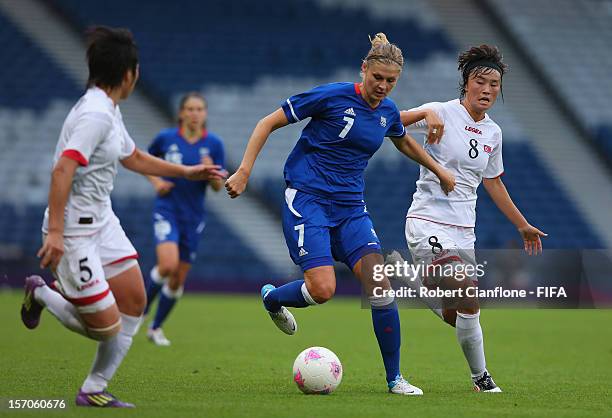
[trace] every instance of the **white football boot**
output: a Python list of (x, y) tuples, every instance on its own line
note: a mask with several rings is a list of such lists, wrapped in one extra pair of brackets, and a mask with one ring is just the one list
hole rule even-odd
[(167, 339), (164, 334), (162, 328), (153, 329), (148, 327), (147, 332), (147, 338), (156, 345), (159, 346), (170, 346), (171, 344), (170, 340)]
[[(297, 324), (294, 317), (288, 309), (282, 306), (278, 312), (271, 312), (266, 309), (270, 317), (279, 329), (286, 334), (290, 335), (294, 335), (297, 330)], [(275, 286), (269, 284), (262, 286), (261, 292), (262, 300), (264, 303), (264, 309), (265, 307), (265, 299), (269, 292), (276, 288)]]
[(419, 388), (410, 384), (409, 382), (400, 375), (398, 375), (395, 380), (388, 383), (389, 392), (394, 394), (409, 395), (413, 396), (418, 395), (423, 395), (423, 391)]

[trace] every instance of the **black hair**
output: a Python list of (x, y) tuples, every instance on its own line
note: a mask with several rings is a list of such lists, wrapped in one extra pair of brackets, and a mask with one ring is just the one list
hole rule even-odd
[[(208, 104), (204, 96), (199, 92), (195, 91), (191, 91), (182, 96), (179, 102), (179, 110), (178, 108), (179, 115), (177, 118), (178, 123), (181, 124), (182, 122), (180, 117), (180, 113), (183, 109), (185, 107), (186, 103), (189, 99), (194, 98), (198, 99), (202, 101), (204, 105), (204, 108), (207, 109), (208, 108)], [(204, 128), (206, 124), (206, 122), (205, 121), (204, 124)]]
[(461, 99), (465, 96), (467, 86), (470, 75), (476, 77), (482, 74), (487, 74), (496, 69), (500, 74), (500, 87), (503, 100), (503, 92), (501, 80), (506, 72), (508, 67), (503, 61), (503, 56), (497, 47), (485, 44), (476, 47), (472, 47), (468, 50), (461, 53), (458, 58), (458, 69), (462, 75), (462, 80), (459, 87)]
[(114, 88), (120, 86), (127, 71), (131, 71), (135, 74), (138, 63), (138, 49), (132, 34), (128, 29), (122, 28), (113, 28), (105, 26), (95, 26), (90, 28), (86, 31), (87, 43), (87, 59), (89, 71), (88, 87), (94, 86)]

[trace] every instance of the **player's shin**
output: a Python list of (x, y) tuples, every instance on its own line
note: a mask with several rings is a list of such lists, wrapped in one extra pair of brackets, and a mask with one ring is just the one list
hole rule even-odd
[(264, 298), (264, 305), (269, 312), (277, 312), (282, 306), (289, 307), (294, 307), (301, 308), (317, 304), (309, 293), (304, 280), (297, 280), (274, 289), (268, 292), (268, 293)]
[(388, 383), (394, 380), (400, 373), (400, 358), (401, 332), (398, 308), (393, 298), (389, 297), (377, 297), (371, 296), (369, 299), (371, 307), (372, 320), (375, 334), (378, 341), (386, 372), (386, 379)]
[(475, 378), (481, 376), (485, 372), (486, 366), (485, 356), (484, 352), (483, 335), (479, 320), (480, 312), (473, 314), (469, 314), (457, 312), (456, 327), (456, 333), (458, 341), (462, 349), (470, 368), (472, 377)]
[(168, 281), (168, 277), (162, 277), (159, 273), (158, 268), (156, 265), (151, 271), (149, 276), (149, 280), (147, 284), (146, 292), (147, 296), (147, 305), (144, 312), (145, 316), (147, 314), (153, 302), (164, 284), (164, 283)]
[(156, 314), (153, 322), (151, 326), (152, 329), (156, 329), (161, 327), (164, 322), (169, 315), (176, 303), (178, 299), (182, 296), (183, 292), (183, 286), (181, 286), (175, 290), (171, 290), (167, 282), (162, 289), (160, 298)]
[(121, 314), (121, 329), (119, 333), (113, 337), (107, 340), (98, 342), (98, 347), (92, 368), (89, 374), (83, 384), (81, 391), (85, 393), (92, 393), (104, 391), (127, 353), (132, 343), (133, 337), (138, 331), (142, 317), (137, 317)]

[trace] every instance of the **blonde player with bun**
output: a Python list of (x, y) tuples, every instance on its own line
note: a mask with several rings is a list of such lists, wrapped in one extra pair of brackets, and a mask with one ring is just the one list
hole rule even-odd
[[(505, 216), (514, 224), (523, 239), (525, 251), (530, 255), (541, 253), (543, 232), (529, 224), (511, 199), (501, 179), (504, 172), (502, 156), (502, 130), (486, 113), (493, 105), (502, 89), (502, 80), (507, 68), (497, 47), (486, 45), (472, 47), (458, 56), (458, 68), (462, 76), (460, 98), (446, 102), (432, 102), (401, 113), (402, 123), (411, 130), (426, 133), (425, 151), (456, 177), (456, 188), (448, 194), (438, 192), (436, 176), (426, 167), (422, 167), (413, 200), (407, 214), (406, 225), (407, 243), (415, 263), (423, 262), (430, 266), (453, 265), (460, 267), (476, 264), (474, 253), (477, 188), (481, 182), (492, 199)], [(479, 321), (480, 311), (477, 297), (464, 296), (452, 301), (447, 300), (440, 304), (430, 300), (426, 301), (443, 320), (456, 328), (456, 335), (470, 368), (474, 390), (485, 392), (501, 392), (486, 368), (482, 330)], [(419, 279), (424, 285), (450, 289), (473, 287), (477, 282), (476, 278), (452, 277), (437, 277), (431, 275)]]
[(89, 71), (88, 89), (71, 110), (63, 125), (54, 156), (48, 205), (42, 227), (44, 242), (37, 256), (41, 258), (41, 268), (49, 267), (57, 279), (52, 290), (39, 275), (26, 278), (24, 300), (21, 311), (22, 321), (27, 328), (34, 330), (38, 325), (44, 307), (68, 329), (98, 342), (96, 355), (90, 372), (77, 394), (75, 405), (89, 407), (132, 408), (133, 404), (122, 402), (107, 391), (107, 386), (126, 355), (140, 324), (146, 298), (136, 251), (124, 232), (112, 209), (110, 197), (119, 162), (127, 169), (146, 175), (184, 177), (193, 180), (217, 179), (225, 175), (213, 165), (186, 166), (167, 162), (139, 150), (125, 128), (118, 103), (128, 98), (134, 89), (139, 73), (137, 48), (130, 30), (99, 26), (88, 30), (87, 58)]
[(286, 307), (302, 308), (327, 302), (335, 294), (336, 280), (333, 265), (335, 260), (345, 263), (361, 283), (371, 305), (372, 321), (385, 367), (388, 390), (394, 394), (419, 395), (423, 392), (403, 378), (400, 372), (400, 328), (398, 310), (393, 297), (374, 295), (373, 288), (391, 289), (387, 278), (377, 282), (373, 280), (373, 267), (383, 263), (380, 243), (364, 201), (364, 171), (369, 160), (381, 145), (385, 137), (389, 137), (397, 148), (409, 158), (423, 165), (439, 179), (438, 187), (444, 193), (453, 191), (454, 177), (433, 160), (415, 140), (406, 134), (397, 106), (387, 98), (400, 77), (404, 61), (401, 50), (380, 33), (371, 40), (371, 47), (361, 65), (361, 79), (358, 83), (347, 82), (326, 84), (288, 98), (281, 107), (258, 122), (250, 138), (239, 169), (225, 182), (230, 197), (236, 198), (244, 192), (257, 157), (269, 136), (276, 129), (310, 118), (285, 164), (284, 177), (287, 186), (283, 214), (283, 230), (291, 258), (302, 270), (305, 277), (277, 288), (267, 284), (260, 290), (264, 307), (278, 328), (290, 336), (298, 330), (295, 319)]

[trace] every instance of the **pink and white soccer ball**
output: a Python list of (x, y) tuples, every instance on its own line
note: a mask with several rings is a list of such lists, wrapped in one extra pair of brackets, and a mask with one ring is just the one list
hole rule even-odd
[(343, 374), (343, 369), (340, 361), (336, 355), (329, 349), (322, 347), (310, 347), (301, 352), (297, 357), (293, 366), (293, 378), (299, 389), (306, 394), (327, 394), (331, 393), (338, 387), (341, 382)]

